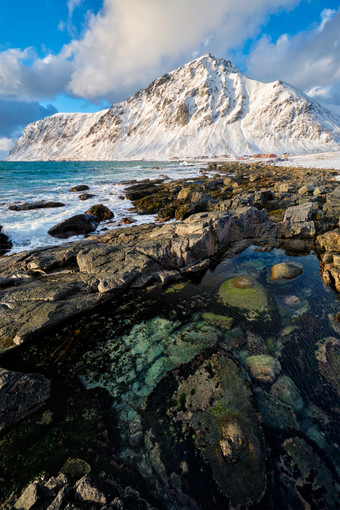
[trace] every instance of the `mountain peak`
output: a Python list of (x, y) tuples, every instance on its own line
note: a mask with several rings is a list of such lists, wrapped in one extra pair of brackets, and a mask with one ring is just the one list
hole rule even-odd
[(92, 114), (58, 114), (27, 126), (23, 135), (11, 153), (10, 159), (78, 159), (118, 160), (147, 158), (152, 160), (229, 154), (274, 153), (288, 152), (297, 154), (318, 150), (338, 150), (340, 142), (340, 119), (300, 91), (281, 82), (264, 83), (249, 79), (229, 61), (212, 55), (208, 53), (155, 80), (128, 100), (112, 106), (109, 110)]

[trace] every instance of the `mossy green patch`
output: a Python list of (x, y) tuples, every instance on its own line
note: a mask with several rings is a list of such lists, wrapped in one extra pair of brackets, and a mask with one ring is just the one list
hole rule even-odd
[(227, 316), (214, 314), (209, 312), (205, 312), (207, 313), (203, 313), (202, 317), (204, 321), (214, 326), (220, 327), (220, 328), (229, 330), (232, 324), (233, 320), (233, 318)]
[(247, 275), (243, 276), (238, 276), (227, 280), (223, 282), (218, 292), (219, 297), (225, 304), (242, 309), (260, 311), (264, 310), (267, 306), (267, 298), (265, 289), (253, 278)]

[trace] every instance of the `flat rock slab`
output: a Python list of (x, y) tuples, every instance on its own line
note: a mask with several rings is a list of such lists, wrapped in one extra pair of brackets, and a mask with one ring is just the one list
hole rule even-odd
[(27, 374), (15, 372), (0, 368), (0, 432), (4, 431), (20, 420), (32, 413), (49, 398), (50, 392), (50, 382), (42, 374)]
[(38, 202), (27, 203), (19, 204), (14, 204), (9, 206), (8, 209), (10, 210), (19, 211), (32, 210), (48, 208), (54, 208), (63, 207), (66, 205), (60, 202), (52, 202), (40, 201)]

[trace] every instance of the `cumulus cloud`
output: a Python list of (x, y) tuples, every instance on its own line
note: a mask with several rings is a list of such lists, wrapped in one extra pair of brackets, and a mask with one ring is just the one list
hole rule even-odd
[(103, 10), (90, 18), (88, 29), (82, 40), (73, 42), (74, 60), (74, 68), (68, 89), (75, 95), (90, 97), (102, 95), (109, 96), (132, 86), (144, 84), (191, 56), (203, 42), (207, 42), (205, 49), (219, 55), (227, 49), (238, 45), (254, 32), (265, 15), (276, 10), (280, 7), (287, 8), (297, 4), (299, 0), (239, 0), (235, 2), (231, 0), (169, 0), (165, 1), (155, 0), (104, 0)]
[[(29, 101), (50, 98), (64, 92), (89, 99), (105, 98), (112, 101), (122, 99), (161, 74), (189, 60), (194, 55), (209, 51), (219, 56), (254, 34), (266, 16), (280, 8), (290, 8), (302, 0), (240, 0), (236, 3), (232, 0), (139, 0), (103, 0), (103, 7), (97, 14), (87, 15), (87, 26), (81, 38), (72, 40), (58, 55), (49, 54), (44, 58), (38, 58), (32, 49), (11, 49), (0, 52), (0, 97)], [(69, 17), (82, 0), (68, 0)]]
[(28, 103), (19, 101), (0, 100), (0, 137), (3, 145), (5, 139), (9, 140), (18, 137), (23, 129), (27, 124), (43, 118), (52, 114), (57, 113), (57, 109), (51, 104), (47, 105), (46, 107), (37, 102), (32, 102)]
[(307, 31), (291, 36), (284, 34), (275, 41), (266, 36), (262, 37), (253, 49), (247, 63), (249, 75), (255, 78), (269, 81), (279, 79), (289, 82), (318, 99), (330, 102), (340, 103), (340, 9), (336, 12), (327, 8), (321, 14), (320, 24)]
[(28, 101), (54, 97), (66, 88), (72, 73), (73, 64), (71, 60), (71, 52), (69, 47), (66, 47), (57, 55), (48, 54), (45, 58), (38, 58), (32, 48), (28, 48), (24, 50), (14, 49), (10, 49), (0, 52), (0, 97), (4, 98), (25, 100)]

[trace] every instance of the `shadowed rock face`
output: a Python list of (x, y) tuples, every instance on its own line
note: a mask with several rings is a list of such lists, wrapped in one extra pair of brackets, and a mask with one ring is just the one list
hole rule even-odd
[(50, 383), (42, 374), (25, 374), (11, 371), (0, 368), (0, 432), (2, 432), (33, 412), (48, 399), (50, 392)]

